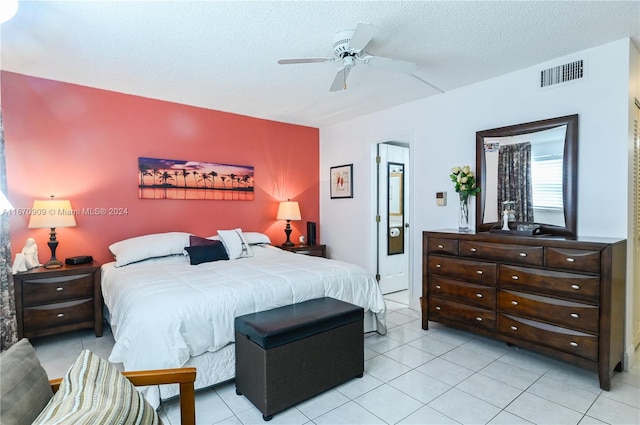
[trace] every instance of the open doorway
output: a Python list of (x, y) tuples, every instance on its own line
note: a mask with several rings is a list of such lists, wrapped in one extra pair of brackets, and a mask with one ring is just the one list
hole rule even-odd
[(409, 225), (410, 199), (409, 182), (410, 170), (409, 166), (410, 152), (408, 143), (388, 141), (377, 144), (376, 166), (377, 180), (377, 213), (376, 217), (377, 237), (377, 273), (381, 290), (385, 296), (403, 303), (409, 304), (410, 260)]

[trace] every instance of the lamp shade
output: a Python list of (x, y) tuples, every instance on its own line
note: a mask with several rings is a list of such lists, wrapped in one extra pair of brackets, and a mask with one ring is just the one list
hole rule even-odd
[(301, 216), (299, 207), (298, 202), (292, 201), (284, 201), (280, 202), (277, 214), (277, 220), (301, 220)]
[(28, 228), (54, 228), (75, 227), (76, 223), (73, 211), (69, 200), (49, 199), (51, 200), (35, 200), (33, 206), (29, 221)]

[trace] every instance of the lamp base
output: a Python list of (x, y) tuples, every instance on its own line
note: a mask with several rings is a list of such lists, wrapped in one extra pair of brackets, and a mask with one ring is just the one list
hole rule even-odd
[(46, 269), (52, 269), (61, 268), (63, 267), (63, 263), (60, 261), (56, 259), (52, 259), (47, 262), (48, 263), (43, 264), (43, 267)]
[(286, 247), (289, 246), (294, 246), (294, 242), (293, 244), (290, 240), (290, 236), (292, 232), (291, 226), (290, 224), (290, 220), (287, 220), (287, 223), (285, 227), (286, 241), (281, 245)]
[(50, 237), (49, 241), (47, 243), (50, 249), (51, 253), (51, 257), (49, 261), (42, 266), (46, 269), (54, 269), (63, 267), (63, 263), (56, 258), (56, 251), (58, 244), (56, 237), (56, 233), (55, 228), (51, 228)]

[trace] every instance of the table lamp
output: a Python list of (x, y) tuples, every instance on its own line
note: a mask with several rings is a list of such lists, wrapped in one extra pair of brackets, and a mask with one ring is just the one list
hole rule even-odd
[(47, 243), (51, 251), (51, 259), (42, 266), (45, 268), (59, 268), (63, 266), (62, 262), (56, 259), (55, 253), (58, 246), (58, 242), (56, 238), (56, 228), (75, 227), (76, 223), (73, 211), (69, 200), (59, 200), (52, 197), (48, 200), (35, 200), (33, 206), (28, 226), (28, 228), (50, 228), (50, 237)]
[(290, 241), (290, 236), (292, 231), (290, 223), (291, 220), (301, 220), (301, 216), (299, 207), (298, 202), (288, 200), (280, 202), (277, 214), (277, 220), (286, 220), (287, 222), (285, 228), (286, 240), (281, 246), (292, 246), (295, 244)]

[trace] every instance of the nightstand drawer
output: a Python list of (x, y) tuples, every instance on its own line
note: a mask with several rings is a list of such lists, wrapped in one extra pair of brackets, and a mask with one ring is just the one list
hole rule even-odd
[(82, 298), (89, 298), (93, 297), (94, 287), (94, 279), (93, 274), (83, 274), (79, 275), (74, 275), (48, 278), (27, 280), (23, 281), (23, 302), (25, 307), (47, 303), (52, 303), (66, 300)]
[(92, 322), (94, 319), (94, 310), (93, 299), (84, 299), (52, 304), (48, 304), (25, 308), (23, 312), (24, 318), (24, 324), (26, 329), (35, 329), (54, 328), (66, 324), (84, 322)]

